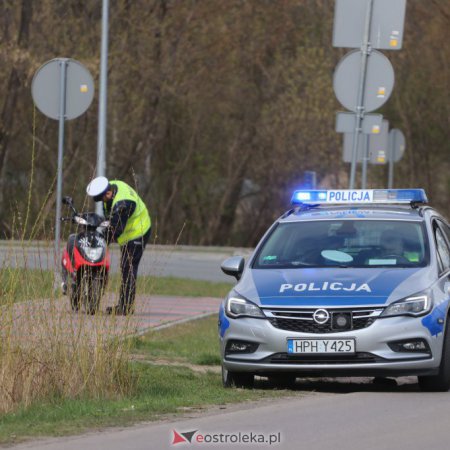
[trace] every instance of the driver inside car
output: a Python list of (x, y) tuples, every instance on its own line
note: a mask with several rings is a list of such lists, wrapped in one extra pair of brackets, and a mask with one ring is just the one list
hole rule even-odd
[(406, 260), (404, 252), (405, 252), (403, 238), (400, 233), (394, 230), (385, 230), (381, 235), (380, 239), (381, 253), (380, 257), (398, 257)]

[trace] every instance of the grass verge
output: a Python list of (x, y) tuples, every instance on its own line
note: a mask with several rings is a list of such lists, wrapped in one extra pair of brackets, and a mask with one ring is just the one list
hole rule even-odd
[[(137, 283), (137, 290), (138, 294), (156, 295), (168, 295), (194, 297), (224, 297), (231, 288), (233, 283), (217, 282), (213, 282), (172, 277), (138, 276)], [(120, 283), (120, 277), (115, 274), (111, 277), (109, 289), (114, 292), (118, 292)]]
[(48, 298), (52, 297), (53, 283), (53, 272), (45, 270), (17, 269), (8, 267), (0, 269), (0, 306), (26, 300), (41, 298)]
[(159, 331), (150, 331), (144, 335), (134, 339), (134, 345), (135, 353), (141, 357), (146, 357), (151, 360), (166, 359), (179, 362), (200, 365), (219, 365), (220, 361), (217, 325), (217, 316), (213, 315), (204, 319), (188, 322), (184, 324), (163, 329)]
[[(33, 299), (44, 298), (49, 298), (53, 296), (53, 272), (44, 270), (18, 269), (4, 268), (0, 270), (0, 306), (6, 304)], [(229, 283), (220, 283), (169, 277), (138, 276), (137, 294), (158, 295), (188, 296), (199, 297), (224, 297), (231, 287)], [(108, 290), (114, 292), (118, 292), (120, 284), (120, 276), (114, 273), (111, 277)]]
[[(94, 428), (118, 425), (122, 426), (144, 420), (155, 420), (163, 415), (183, 412), (190, 408), (199, 409), (212, 405), (232, 403), (284, 395), (286, 392), (261, 389), (248, 390), (234, 389), (223, 389), (221, 382), (221, 377), (217, 370), (219, 359), (216, 325), (216, 317), (209, 317), (162, 330), (158, 332), (153, 331), (141, 337), (133, 339), (131, 343), (131, 359), (129, 363), (135, 382), (133, 392), (99, 399), (85, 399), (81, 398), (70, 400), (55, 397), (49, 400), (0, 416), (0, 443), (9, 443), (36, 436), (56, 436), (79, 433)], [(200, 372), (192, 369), (191, 364), (202, 364), (206, 370)], [(173, 366), (157, 362), (163, 358), (177, 364)], [(134, 357), (139, 354), (139, 361)]]

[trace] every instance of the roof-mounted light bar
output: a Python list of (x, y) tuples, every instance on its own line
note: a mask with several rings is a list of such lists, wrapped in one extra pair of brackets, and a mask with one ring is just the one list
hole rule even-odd
[(422, 189), (376, 189), (372, 190), (299, 190), (294, 192), (291, 202), (292, 205), (313, 204), (400, 204), (423, 203), (427, 203), (428, 201), (425, 191)]

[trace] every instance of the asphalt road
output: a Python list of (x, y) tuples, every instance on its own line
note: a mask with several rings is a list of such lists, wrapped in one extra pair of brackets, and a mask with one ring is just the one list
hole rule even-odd
[[(227, 258), (237, 254), (247, 256), (251, 253), (251, 249), (236, 249), (232, 248), (148, 245), (144, 253), (139, 269), (140, 275), (149, 275), (163, 277), (171, 276), (192, 279), (218, 282), (222, 281), (233, 283), (234, 278), (224, 275), (220, 268), (221, 262)], [(55, 256), (52, 244), (41, 242), (35, 242), (30, 245), (22, 246), (18, 242), (6, 241), (0, 241), (0, 267), (26, 267), (35, 269), (54, 270), (55, 264)], [(114, 244), (111, 248), (111, 272), (117, 272), (119, 268), (119, 248)], [(57, 263), (60, 264), (60, 258), (57, 258)]]
[[(224, 406), (198, 413), (194, 412), (177, 420), (167, 420), (120, 429), (113, 429), (93, 432), (87, 435), (65, 439), (60, 438), (19, 445), (13, 449), (59, 450), (101, 449), (110, 450), (138, 450), (184, 448), (214, 448), (239, 449), (260, 447), (299, 450), (363, 450), (377, 450), (392, 449), (401, 450), (444, 449), (449, 448), (450, 402), (450, 393), (431, 394), (419, 392), (414, 378), (403, 378), (399, 386), (375, 385), (367, 379), (303, 381), (299, 381), (295, 397), (265, 401), (243, 405)], [(272, 440), (272, 444), (254, 443), (255, 439)], [(186, 440), (192, 434), (191, 443)]]

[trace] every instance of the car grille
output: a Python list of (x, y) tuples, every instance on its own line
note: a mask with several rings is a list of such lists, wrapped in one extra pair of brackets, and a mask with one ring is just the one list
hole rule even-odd
[(306, 365), (317, 364), (347, 364), (370, 363), (382, 362), (384, 359), (369, 353), (359, 352), (353, 355), (290, 355), (286, 353), (280, 353), (274, 354), (264, 360), (266, 363), (275, 364), (302, 364)]
[[(316, 310), (321, 308), (313, 309), (272, 309), (264, 311), (270, 322), (275, 327), (287, 331), (306, 333), (335, 333), (361, 329), (366, 328), (373, 324), (384, 308), (334, 309), (326, 309), (330, 316), (329, 320), (323, 324), (317, 323), (313, 320), (313, 315)], [(348, 325), (344, 327), (337, 327), (333, 321), (333, 317), (339, 314), (344, 314), (348, 319)]]

